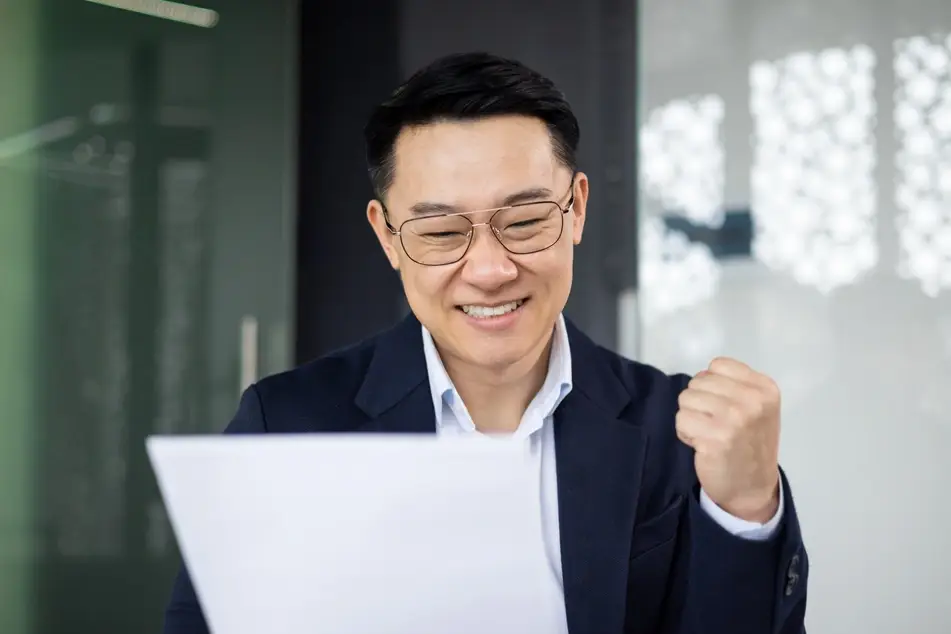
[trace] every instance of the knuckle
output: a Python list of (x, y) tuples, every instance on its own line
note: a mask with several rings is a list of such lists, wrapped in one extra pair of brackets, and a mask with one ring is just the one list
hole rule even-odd
[(727, 419), (735, 426), (742, 425), (747, 418), (747, 416), (742, 406), (732, 402), (727, 406), (726, 411)]
[(746, 400), (746, 412), (751, 419), (757, 419), (765, 413), (766, 409), (766, 405), (765, 400), (757, 396)]
[(734, 434), (729, 428), (722, 428), (712, 435), (712, 443), (716, 449), (727, 454), (729, 452), (734, 444)]
[(779, 386), (775, 380), (769, 377), (765, 377), (763, 390), (767, 398), (770, 402), (779, 402), (781, 394)]
[(685, 429), (689, 428), (692, 424), (692, 416), (688, 411), (680, 410), (675, 414), (675, 427), (678, 429)]
[(677, 398), (677, 402), (680, 407), (685, 407), (689, 401), (691, 397), (690, 396), (690, 392), (689, 388), (680, 392)]

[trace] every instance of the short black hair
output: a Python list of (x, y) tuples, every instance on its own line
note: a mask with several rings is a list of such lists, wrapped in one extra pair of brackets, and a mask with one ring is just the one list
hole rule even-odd
[(549, 79), (519, 62), (483, 52), (446, 55), (418, 71), (391, 94), (388, 99), (375, 108), (365, 128), (366, 155), (370, 179), (377, 196), (382, 198), (394, 178), (394, 148), (397, 137), (404, 128), (441, 121), (472, 120), (501, 115), (523, 115), (538, 118), (546, 124), (550, 132), (556, 158), (573, 172), (577, 167), (576, 154), (580, 136), (579, 124), (565, 97)]

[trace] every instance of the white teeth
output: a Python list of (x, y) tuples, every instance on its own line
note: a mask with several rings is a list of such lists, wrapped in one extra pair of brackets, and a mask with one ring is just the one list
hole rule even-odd
[(490, 307), (486, 306), (470, 305), (465, 305), (461, 307), (467, 315), (478, 318), (486, 318), (500, 316), (513, 311), (522, 305), (524, 300), (518, 300), (503, 305)]

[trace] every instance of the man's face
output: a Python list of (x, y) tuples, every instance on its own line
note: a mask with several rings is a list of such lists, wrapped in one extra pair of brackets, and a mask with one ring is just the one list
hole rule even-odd
[(563, 230), (554, 246), (539, 252), (519, 256), (506, 250), (488, 225), (474, 227), (471, 244), (460, 261), (440, 266), (425, 266), (410, 259), (398, 238), (387, 229), (381, 203), (372, 200), (368, 207), (368, 218), (392, 266), (399, 271), (409, 305), (419, 320), (432, 334), (444, 357), (487, 368), (502, 368), (525, 357), (546, 344), (557, 316), (564, 308), (571, 288), (574, 245), (581, 241), (588, 190), (586, 175), (577, 173), (572, 184), (571, 171), (556, 160), (547, 126), (533, 117), (505, 116), (473, 121), (440, 122), (403, 130), (395, 145), (395, 177), (385, 199), (390, 224), (398, 230), (405, 221), (418, 216), (414, 208), (442, 209), (465, 214), (474, 224), (488, 222), (495, 211), (523, 192), (535, 191), (528, 201), (553, 201), (564, 207), (574, 193), (572, 209), (562, 216)]

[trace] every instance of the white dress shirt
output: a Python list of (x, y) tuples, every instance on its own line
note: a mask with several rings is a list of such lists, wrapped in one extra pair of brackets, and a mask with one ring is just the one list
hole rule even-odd
[[(513, 440), (523, 439), (529, 446), (530, 453), (537, 467), (539, 491), (541, 502), (544, 547), (552, 574), (552, 581), (561, 597), (561, 621), (566, 624), (557, 634), (567, 634), (567, 626), (564, 616), (564, 598), (557, 495), (556, 460), (553, 420), (554, 411), (572, 389), (572, 368), (570, 347), (563, 316), (559, 316), (555, 329), (547, 375), (542, 387), (530, 403), (512, 436)], [(447, 373), (437, 351), (431, 335), (424, 326), (422, 332), (424, 350), (435, 415), (437, 433), (441, 436), (478, 434), (472, 419)], [(737, 536), (752, 540), (767, 540), (777, 529), (783, 513), (784, 502), (781, 491), (778, 511), (767, 524), (749, 522), (735, 517), (720, 508), (701, 490), (700, 505), (720, 526)]]

